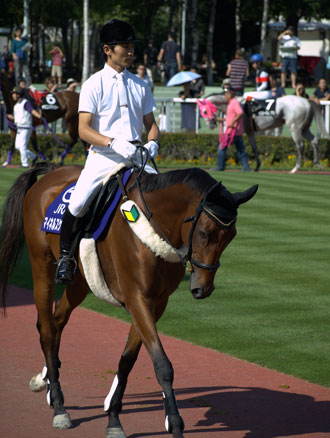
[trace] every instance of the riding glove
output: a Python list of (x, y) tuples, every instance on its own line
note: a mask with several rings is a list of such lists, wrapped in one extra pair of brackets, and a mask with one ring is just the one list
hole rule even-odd
[(159, 145), (155, 140), (152, 140), (150, 141), (143, 146), (147, 149), (149, 157), (153, 159), (154, 159), (157, 157), (158, 153)]
[(126, 159), (133, 157), (136, 152), (136, 146), (129, 142), (129, 141), (122, 139), (114, 138), (116, 139), (113, 139), (109, 146), (113, 151), (122, 156)]

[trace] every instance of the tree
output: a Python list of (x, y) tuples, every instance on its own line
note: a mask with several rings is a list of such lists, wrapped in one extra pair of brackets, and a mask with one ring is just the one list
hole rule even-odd
[(208, 31), (207, 42), (207, 55), (208, 59), (207, 74), (207, 79), (208, 85), (212, 86), (214, 82), (213, 75), (213, 41), (214, 35), (215, 19), (217, 0), (210, 0), (210, 14)]
[(236, 40), (236, 47), (238, 50), (241, 46), (241, 18), (240, 14), (241, 6), (241, 0), (236, 0), (235, 19)]
[(264, 0), (263, 13), (262, 18), (261, 29), (260, 40), (261, 38), (260, 52), (263, 57), (265, 53), (265, 49), (267, 30), (268, 17), (269, 5), (269, 0)]

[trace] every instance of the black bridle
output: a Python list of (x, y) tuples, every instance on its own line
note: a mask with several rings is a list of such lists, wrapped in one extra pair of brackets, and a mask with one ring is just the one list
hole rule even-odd
[[(207, 264), (196, 260), (192, 258), (193, 248), (192, 248), (194, 232), (201, 213), (204, 210), (211, 219), (216, 222), (219, 227), (225, 229), (231, 226), (236, 220), (236, 215), (229, 222), (225, 222), (215, 215), (212, 212), (208, 207), (207, 198), (210, 193), (216, 186), (222, 184), (217, 182), (212, 186), (201, 200), (195, 212), (195, 215), (187, 218), (182, 222), (185, 223), (192, 221), (192, 225), (190, 231), (188, 241), (188, 248), (186, 253), (183, 257), (178, 251), (178, 254), (182, 263), (189, 272), (193, 272), (193, 265), (199, 268), (208, 270), (212, 272), (216, 271), (220, 266), (220, 259), (217, 264)], [(142, 165), (140, 169), (137, 169), (133, 164), (133, 172), (135, 177), (135, 181), (134, 185), (136, 185), (142, 202), (144, 207), (145, 213), (148, 220), (168, 244), (172, 247), (173, 246), (167, 237), (158, 226), (152, 218), (152, 213), (149, 209), (145, 201), (140, 184), (139, 178), (144, 169), (147, 159), (143, 160), (141, 152), (141, 157)], [(127, 199), (127, 194), (125, 188), (120, 184), (122, 193), (125, 200)], [(144, 148), (140, 146), (139, 148), (142, 152)]]
[(192, 221), (192, 226), (190, 230), (188, 241), (188, 249), (187, 253), (184, 258), (184, 261), (188, 271), (193, 272), (193, 265), (194, 265), (200, 268), (208, 270), (212, 272), (216, 271), (220, 266), (221, 264), (220, 259), (217, 264), (206, 264), (198, 261), (192, 258), (193, 249), (192, 248), (193, 237), (196, 226), (201, 213), (203, 210), (207, 212), (210, 217), (222, 228), (227, 228), (233, 224), (236, 220), (236, 217), (230, 221), (226, 223), (222, 221), (211, 212), (207, 207), (207, 202), (206, 200), (208, 195), (219, 183), (214, 184), (200, 202), (197, 208), (194, 216), (191, 216), (185, 219), (183, 223), (186, 223)]

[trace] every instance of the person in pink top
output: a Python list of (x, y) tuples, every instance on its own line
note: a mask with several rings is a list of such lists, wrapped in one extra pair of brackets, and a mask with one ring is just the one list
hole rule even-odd
[(226, 136), (224, 136), (225, 145), (220, 143), (218, 153), (218, 162), (216, 170), (221, 171), (225, 171), (226, 159), (226, 149), (230, 146), (231, 142), (234, 143), (237, 150), (237, 154), (242, 166), (242, 171), (250, 171), (250, 167), (248, 162), (248, 158), (246, 153), (242, 136), (244, 131), (243, 120), (243, 111), (239, 103), (235, 97), (235, 90), (230, 86), (225, 92), (225, 98), (228, 104), (226, 114), (226, 118), (218, 118), (219, 123), (226, 120)]
[(58, 80), (58, 84), (61, 88), (62, 82), (62, 63), (63, 53), (60, 47), (58, 46), (54, 46), (54, 48), (50, 51), (49, 52), (52, 56), (52, 64), (51, 75), (55, 83), (56, 83), (56, 76)]

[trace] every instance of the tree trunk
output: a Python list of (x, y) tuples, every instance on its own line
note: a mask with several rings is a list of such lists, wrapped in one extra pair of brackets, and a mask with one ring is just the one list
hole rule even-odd
[(208, 85), (212, 86), (214, 82), (213, 77), (213, 70), (212, 66), (213, 58), (213, 41), (214, 35), (215, 19), (217, 0), (210, 0), (210, 15), (208, 31), (207, 42), (207, 52), (208, 60), (207, 75), (207, 79)]
[(169, 13), (168, 30), (170, 31), (174, 31), (174, 19), (176, 7), (176, 0), (170, 0), (170, 8)]
[(68, 76), (72, 76), (72, 64), (71, 53), (70, 48), (68, 42), (68, 32), (69, 22), (66, 20), (62, 18), (61, 23), (62, 38), (63, 48), (65, 58), (65, 62), (66, 70)]
[(260, 52), (263, 57), (265, 57), (266, 38), (267, 32), (268, 15), (269, 7), (269, 0), (264, 0), (263, 5), (263, 13), (261, 27), (261, 31), (260, 40), (261, 38)]
[(192, 57), (191, 61), (193, 66), (196, 66), (198, 61), (199, 41), (199, 30), (197, 17), (198, 13), (198, 0), (192, 0), (192, 23), (194, 31), (193, 33), (192, 50)]
[(235, 21), (236, 39), (236, 49), (239, 49), (241, 46), (241, 18), (240, 14), (241, 6), (241, 0), (236, 0), (235, 17)]
[(89, 0), (84, 0), (83, 5), (83, 13), (84, 21), (83, 34), (84, 38), (83, 53), (83, 63), (82, 82), (86, 81), (89, 75), (89, 14), (88, 16), (89, 10)]

